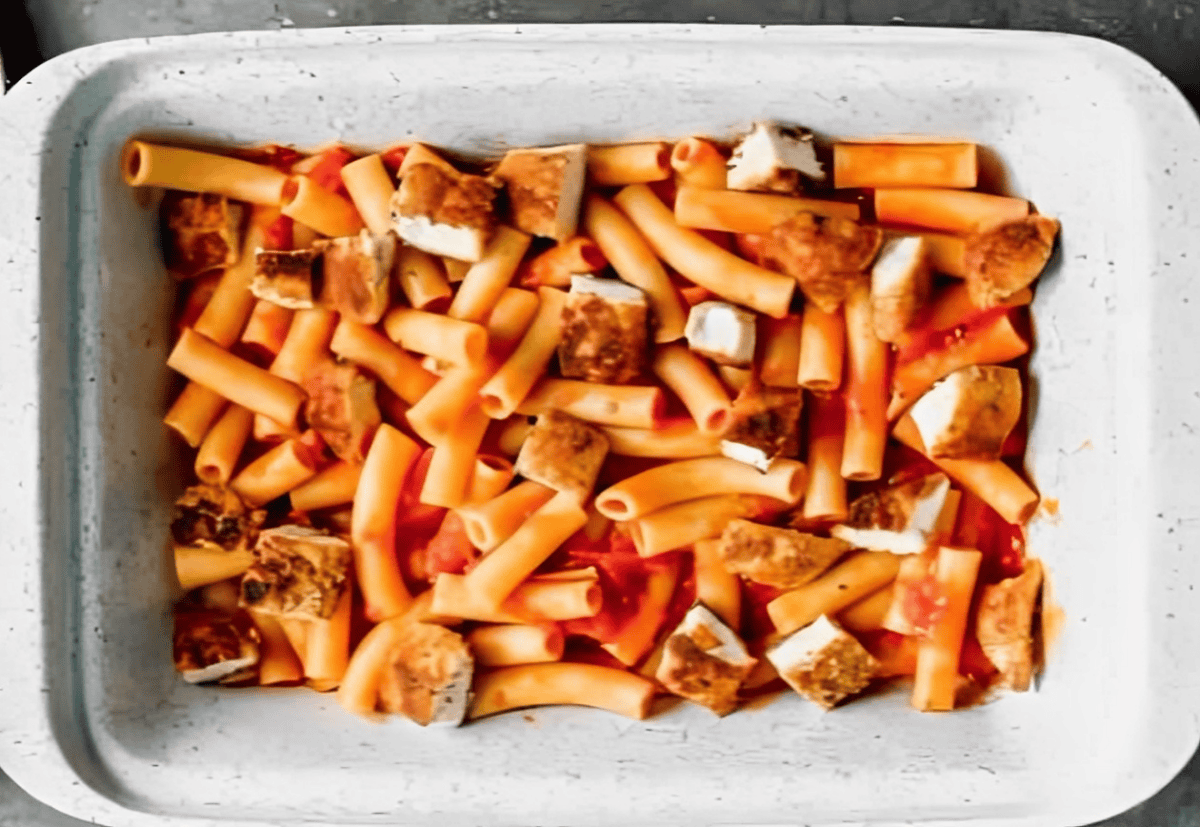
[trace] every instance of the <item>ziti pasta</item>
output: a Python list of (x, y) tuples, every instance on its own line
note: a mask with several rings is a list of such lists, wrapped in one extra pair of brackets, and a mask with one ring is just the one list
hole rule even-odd
[[(1019, 359), (1032, 347), (1028, 306), (1060, 227), (1023, 198), (979, 190), (976, 144), (877, 140), (822, 145), (806, 130), (762, 121), (739, 137), (686, 135), (676, 142), (513, 149), (504, 158), (462, 162), (435, 146), (414, 143), (371, 155), (335, 145), (322, 151), (198, 152), (131, 139), (120, 162), (128, 185), (169, 188), (160, 240), (184, 307), (167, 365), (187, 379), (163, 420), (196, 451), (169, 531), (184, 598), (176, 605), (175, 664), (187, 681), (263, 687), (305, 684), (360, 714), (398, 713), (422, 724), (463, 722), (521, 707), (570, 703), (643, 719), (656, 695), (673, 694), (723, 715), (778, 687), (828, 709), (883, 681), (911, 681), (915, 709), (950, 710), (990, 688), (1026, 689), (1037, 667), (1042, 565), (1025, 555), (1023, 531), (1040, 498), (1022, 471), (1028, 380)], [(237, 607), (211, 599), (210, 589), (237, 589)]]

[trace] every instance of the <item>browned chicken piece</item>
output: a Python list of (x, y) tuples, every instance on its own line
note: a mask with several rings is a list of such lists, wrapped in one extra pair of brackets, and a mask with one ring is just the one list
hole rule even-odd
[(1043, 578), (1042, 566), (1037, 559), (1027, 559), (1021, 575), (982, 588), (976, 621), (976, 635), (985, 654), (1000, 673), (999, 686), (1019, 691), (1028, 691), (1033, 671), (1033, 648), (1032, 631), (1033, 617)]
[(209, 682), (234, 683), (248, 678), (253, 675), (259, 660), (261, 639), (257, 629), (243, 615), (209, 610), (176, 611), (174, 622), (173, 649), (175, 667), (187, 682), (196, 684)]
[(565, 146), (510, 150), (491, 175), (506, 186), (514, 225), (524, 232), (561, 241), (575, 236), (586, 170), (586, 147), (583, 143)]
[(351, 546), (346, 541), (311, 528), (291, 525), (261, 531), (255, 550), (255, 563), (243, 574), (240, 603), (242, 607), (270, 613), (313, 619), (327, 619), (332, 616), (343, 593), (349, 586), (348, 576), (352, 562)]
[(975, 365), (960, 369), (949, 375), (923, 395), (909, 410), (929, 455), (935, 458), (992, 460), (1000, 458), (1003, 443), (1021, 416), (1022, 391), (1019, 371), (1013, 368)]
[(315, 247), (322, 255), (323, 286), (320, 297), (321, 304), (340, 313), (346, 319), (368, 325), (377, 323), (389, 307), (390, 295), (390, 276), (396, 252), (396, 237), (390, 233), (382, 236), (374, 236), (366, 229), (356, 236), (317, 241)]
[(623, 384), (639, 376), (645, 369), (648, 345), (647, 304), (645, 295), (637, 288), (620, 281), (582, 276), (573, 276), (563, 312), (563, 333), (558, 349), (560, 369), (564, 377), (606, 384)]
[(349, 462), (360, 463), (364, 461), (371, 437), (383, 420), (376, 401), (376, 381), (367, 376), (354, 364), (326, 358), (313, 366), (303, 379), (302, 386), (308, 396), (305, 406), (305, 415), (310, 426), (319, 433), (331, 450), (340, 458)]
[(479, 262), (496, 226), (494, 207), (496, 190), (488, 180), (479, 176), (453, 172), (432, 164), (420, 163), (407, 171), (391, 201), (391, 219), (396, 234), (407, 243), (428, 253), (470, 262)]
[(189, 278), (214, 268), (230, 266), (238, 261), (241, 249), (241, 227), (245, 212), (244, 206), (223, 196), (208, 193), (192, 194), (169, 190), (163, 197), (160, 209), (162, 220), (164, 259), (167, 267), (176, 277)]
[(724, 456), (752, 465), (765, 472), (776, 457), (794, 458), (799, 452), (799, 420), (803, 398), (798, 390), (767, 388), (757, 381), (752, 381), (743, 387), (734, 401), (730, 423), (722, 437), (721, 452)]
[(872, 323), (877, 338), (885, 342), (896, 342), (928, 301), (932, 286), (932, 271), (929, 263), (924, 239), (919, 236), (898, 236), (884, 242), (871, 271), (871, 292)]
[(798, 693), (827, 710), (832, 708), (846, 698), (864, 690), (879, 670), (879, 664), (854, 637), (832, 623), (826, 616), (822, 615), (818, 620), (793, 633), (767, 651), (766, 656), (778, 671), (780, 676)]
[(572, 494), (582, 503), (591, 494), (609, 448), (608, 438), (600, 429), (557, 410), (550, 410), (540, 415), (522, 445), (514, 466), (517, 474), (558, 491)]
[(938, 524), (950, 487), (949, 477), (942, 473), (936, 473), (863, 494), (851, 503), (845, 523), (831, 527), (831, 535), (850, 543), (853, 547), (902, 554), (918, 554), (926, 549)]
[(757, 663), (735, 632), (705, 606), (698, 603), (691, 608), (680, 624), (667, 639), (655, 677), (666, 689), (688, 700), (707, 707), (720, 716), (727, 715), (738, 707), (738, 689)]
[(256, 254), (255, 272), (250, 285), (250, 291), (258, 298), (291, 309), (311, 309), (314, 305), (314, 273), (319, 254), (314, 250), (274, 251), (259, 250)]
[(967, 237), (965, 245), (965, 263), (967, 287), (972, 303), (981, 308), (997, 307), (1002, 301), (1033, 282), (1041, 273), (1051, 254), (1060, 225), (1057, 219), (1035, 214), (988, 228)]
[(198, 484), (188, 488), (176, 502), (170, 529), (175, 546), (218, 548), (227, 551), (252, 549), (257, 541), (259, 528), (265, 519), (266, 511), (249, 509), (234, 491), (217, 485)]
[(381, 676), (380, 687), (380, 706), (383, 712), (404, 715), (422, 726), (433, 723), (460, 724), (465, 714), (473, 672), (473, 660), (463, 637), (441, 626), (415, 621), (405, 627)]
[(743, 519), (734, 519), (727, 524), (720, 540), (719, 552), (727, 570), (754, 582), (785, 589), (796, 588), (815, 579), (851, 548), (850, 544), (840, 539), (820, 537), (791, 529), (764, 525)]
[(842, 304), (858, 276), (870, 266), (882, 244), (882, 232), (879, 227), (863, 225), (845, 217), (821, 217), (808, 213), (801, 213), (776, 226), (764, 236), (761, 255), (765, 266), (794, 277), (806, 298), (824, 312), (832, 313)]

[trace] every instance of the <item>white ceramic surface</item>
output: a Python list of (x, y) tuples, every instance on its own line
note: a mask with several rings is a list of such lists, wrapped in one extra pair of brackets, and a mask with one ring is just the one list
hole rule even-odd
[[(1193, 355), (1200, 295), (1190, 273), (1200, 259), (1200, 127), (1180, 95), (1147, 63), (1107, 43), (1058, 35), (899, 29), (637, 26), (370, 29), (210, 35), (108, 44), (61, 56), (28, 76), (0, 105), (0, 458), (0, 765), (35, 796), (77, 817), (122, 825), (270, 823), (741, 824), (943, 823), (1053, 825), (1090, 823), (1147, 797), (1178, 771), (1200, 738), (1200, 617), (1192, 590), (1199, 581), (1200, 363)], [(412, 136), (475, 152), (525, 144), (730, 132), (759, 117), (804, 123), (830, 135), (907, 131), (963, 134), (994, 148), (1008, 165), (1013, 188), (1064, 222), (1062, 249), (1037, 291), (1037, 400), (1030, 467), (1045, 494), (1060, 500), (1060, 518), (1035, 525), (1029, 547), (1048, 562), (1069, 621), (1037, 691), (950, 716), (910, 712), (901, 693), (864, 700), (828, 715), (794, 697), (719, 721), (697, 707), (636, 723), (591, 710), (559, 709), (504, 716), (456, 731), (423, 731), (402, 721), (376, 726), (343, 714), (332, 700), (306, 691), (231, 691), (185, 686), (170, 668), (167, 503), (182, 482), (160, 418), (173, 383), (164, 367), (171, 291), (157, 261), (152, 218), (119, 182), (116, 153), (131, 132), (202, 142), (382, 143)]]

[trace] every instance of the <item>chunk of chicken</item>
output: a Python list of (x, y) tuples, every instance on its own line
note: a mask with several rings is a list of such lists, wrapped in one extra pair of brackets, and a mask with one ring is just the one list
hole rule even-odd
[(1033, 651), (1032, 628), (1034, 614), (1043, 579), (1043, 569), (1038, 559), (1027, 559), (1022, 574), (982, 588), (976, 621), (976, 635), (985, 654), (1001, 674), (998, 686), (1024, 692), (1029, 688), (1033, 671)]
[(366, 229), (357, 236), (320, 240), (314, 247), (322, 253), (323, 285), (320, 300), (323, 305), (338, 312), (346, 319), (368, 325), (377, 323), (389, 307), (390, 295), (390, 275), (397, 249), (396, 238), (390, 233), (376, 237)]
[(724, 456), (752, 465), (765, 472), (776, 457), (795, 457), (799, 450), (799, 420), (802, 402), (802, 395), (796, 390), (766, 388), (756, 381), (752, 381), (743, 387), (734, 401), (731, 422), (722, 436), (721, 452)]
[(852, 547), (841, 539), (820, 537), (791, 529), (763, 525), (744, 519), (734, 519), (727, 524), (720, 539), (719, 554), (727, 570), (754, 582), (783, 589), (792, 589), (814, 580)]
[(291, 251), (257, 250), (255, 272), (250, 285), (250, 291), (258, 298), (289, 309), (311, 309), (314, 305), (314, 272), (319, 255), (314, 249)]
[(206, 683), (211, 682), (232, 683), (247, 679), (253, 674), (260, 657), (260, 636), (257, 629), (242, 616), (231, 613), (207, 610), (176, 611), (173, 638), (173, 654), (175, 667), (188, 683)]
[(473, 672), (473, 660), (463, 637), (443, 627), (429, 623), (416, 622), (406, 625), (381, 676), (380, 687), (380, 707), (385, 712), (404, 715), (422, 726), (439, 723), (456, 725), (462, 722), (466, 711)]
[(241, 249), (241, 228), (245, 212), (244, 206), (223, 196), (209, 193), (193, 194), (169, 190), (163, 197), (160, 208), (165, 263), (171, 272), (181, 278), (189, 278), (214, 268), (229, 266), (237, 262)]
[(648, 327), (648, 307), (645, 294), (637, 288), (620, 281), (582, 276), (572, 276), (570, 289), (563, 312), (563, 333), (558, 349), (560, 369), (564, 377), (606, 384), (624, 384), (644, 372), (647, 357)]
[(576, 232), (586, 171), (586, 147), (583, 143), (565, 146), (509, 150), (491, 176), (505, 184), (508, 194), (513, 224), (524, 232), (561, 241), (573, 236)]
[(255, 563), (242, 575), (241, 607), (282, 615), (293, 615), (306, 618), (327, 619), (332, 616), (343, 593), (349, 586), (348, 576), (352, 563), (351, 547), (346, 541), (311, 528), (292, 525), (261, 531), (255, 550)]
[(886, 342), (896, 342), (928, 300), (932, 287), (932, 272), (928, 258), (925, 240), (919, 236), (899, 236), (885, 241), (872, 268), (870, 289), (873, 327), (877, 338)]
[(808, 213), (800, 213), (776, 226), (764, 236), (761, 253), (764, 266), (776, 269), (795, 278), (806, 298), (824, 312), (832, 313), (843, 303), (858, 276), (871, 265), (882, 243), (882, 231), (878, 227), (862, 225), (852, 219), (841, 217), (821, 217)]
[(673, 693), (710, 709), (722, 717), (738, 708), (738, 689), (757, 663), (735, 632), (703, 604), (698, 603), (689, 610), (680, 624), (667, 639), (655, 677), (663, 686)]
[(685, 329), (689, 349), (723, 365), (746, 367), (753, 361), (756, 344), (756, 318), (755, 313), (725, 302), (715, 301), (705, 301), (692, 306), (689, 311)]
[(305, 414), (308, 422), (338, 457), (349, 462), (360, 463), (364, 461), (370, 439), (383, 420), (376, 401), (376, 381), (367, 376), (354, 364), (326, 358), (315, 364), (303, 379), (302, 386), (308, 396), (305, 406)]
[(859, 548), (903, 554), (916, 554), (922, 552), (930, 543), (950, 489), (950, 480), (945, 474), (937, 473), (864, 494), (852, 502), (845, 523), (830, 528), (830, 534)]
[(550, 410), (540, 415), (522, 445), (514, 466), (517, 474), (558, 491), (572, 494), (582, 503), (591, 494), (609, 448), (609, 440), (601, 429), (556, 410)]
[(1019, 371), (1011, 367), (973, 365), (953, 372), (923, 395), (909, 411), (930, 457), (939, 458), (994, 460), (1000, 457), (1003, 443), (1021, 416), (1022, 390)]
[(727, 185), (729, 189), (792, 193), (797, 192), (806, 181), (823, 182), (826, 177), (824, 166), (817, 157), (813, 132), (799, 127), (786, 127), (772, 122), (757, 122), (752, 125), (751, 131), (738, 142), (727, 165)]
[(878, 661), (854, 638), (823, 615), (814, 622), (790, 635), (767, 651), (766, 657), (775, 666), (780, 676), (798, 693), (827, 710), (831, 709), (847, 697), (858, 693), (867, 687), (879, 668)]
[(494, 213), (495, 188), (485, 178), (460, 173), (430, 163), (419, 163), (408, 169), (391, 201), (391, 217), (395, 233), (407, 243), (428, 253), (469, 262), (479, 261), (497, 223)]
[(1060, 226), (1058, 220), (1042, 215), (1035, 214), (978, 231), (967, 238), (965, 245), (966, 282), (972, 303), (981, 308), (998, 306), (1008, 297), (1032, 283), (1041, 273), (1050, 257)]

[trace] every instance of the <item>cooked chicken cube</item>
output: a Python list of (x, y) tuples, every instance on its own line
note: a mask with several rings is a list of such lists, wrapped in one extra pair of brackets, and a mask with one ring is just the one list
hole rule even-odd
[(850, 544), (836, 538), (824, 538), (791, 529), (763, 525), (744, 519), (734, 519), (727, 524), (720, 539), (719, 552), (727, 570), (754, 582), (783, 589), (796, 588), (815, 579), (851, 548)]
[(756, 317), (753, 312), (724, 302), (716, 301), (704, 301), (691, 307), (686, 321), (685, 335), (691, 350), (707, 357), (720, 364), (743, 367), (748, 366), (753, 361), (756, 343)]
[(170, 529), (176, 547), (201, 547), (231, 551), (252, 549), (257, 540), (258, 531), (266, 516), (265, 510), (250, 510), (234, 491), (217, 485), (198, 484), (188, 488), (176, 502)]
[(327, 619), (332, 616), (343, 593), (349, 585), (348, 576), (352, 561), (351, 547), (346, 541), (311, 528), (291, 525), (261, 531), (255, 550), (255, 562), (243, 575), (241, 591), (241, 606), (275, 614)]
[(420, 163), (407, 171), (391, 201), (391, 217), (395, 233), (407, 243), (430, 254), (446, 256), (463, 261), (476, 262), (480, 260), (496, 225), (494, 210), (495, 188), (485, 179), (478, 176), (452, 172), (432, 164)]
[(463, 637), (443, 627), (424, 622), (414, 622), (404, 627), (387, 666), (382, 672), (380, 686), (380, 708), (385, 712), (404, 715), (422, 726), (433, 724), (459, 725), (465, 716), (473, 672), (473, 661)]
[(767, 651), (766, 657), (776, 668), (781, 676), (795, 691), (827, 710), (832, 708), (846, 698), (860, 692), (867, 687), (880, 665), (855, 638), (831, 622), (824, 614), (814, 622), (792, 634)]
[(175, 666), (186, 682), (195, 684), (212, 682), (233, 683), (251, 677), (258, 663), (260, 652), (260, 634), (244, 617), (223, 611), (176, 611), (174, 624), (173, 649)]
[(574, 236), (576, 232), (586, 171), (586, 144), (574, 144), (565, 146), (510, 150), (493, 172), (493, 177), (506, 185), (514, 225), (524, 232), (561, 241)]
[(340, 458), (350, 462), (361, 463), (364, 459), (371, 436), (383, 420), (376, 401), (376, 381), (367, 376), (354, 364), (326, 358), (315, 365), (303, 379), (302, 386), (308, 396), (305, 406), (305, 415), (310, 426), (319, 433), (331, 450)]
[(823, 165), (817, 158), (813, 133), (806, 129), (785, 127), (775, 123), (760, 122), (753, 124), (751, 131), (735, 147), (727, 167), (727, 187), (734, 190), (755, 190), (791, 193), (798, 191), (803, 181), (824, 182), (826, 175)]
[(570, 289), (563, 312), (563, 333), (558, 349), (560, 369), (564, 377), (606, 384), (625, 384), (643, 372), (647, 357), (648, 326), (646, 297), (641, 290), (618, 280), (572, 275)]
[(250, 285), (250, 290), (256, 297), (289, 309), (311, 309), (314, 305), (314, 272), (319, 254), (314, 250), (278, 251), (259, 250), (256, 254), (255, 272)]
[(974, 365), (955, 371), (933, 387), (912, 406), (910, 413), (929, 455), (936, 458), (993, 460), (1000, 457), (1003, 443), (1021, 416), (1022, 392), (1019, 372), (1015, 368)]
[(160, 207), (163, 231), (164, 260), (169, 270), (180, 278), (188, 278), (214, 268), (229, 266), (237, 262), (240, 254), (241, 238), (240, 230), (245, 212), (243, 205), (221, 196), (207, 193), (191, 194), (169, 190), (164, 196)]
[(1035, 214), (976, 232), (966, 239), (964, 256), (968, 291), (973, 304), (984, 308), (996, 306), (1014, 293), (1032, 283), (1040, 274), (1050, 257), (1060, 226), (1058, 221), (1049, 217)]
[(1030, 686), (1033, 669), (1032, 623), (1038, 596), (1042, 585), (1043, 573), (1040, 561), (1028, 558), (1021, 575), (982, 588), (976, 621), (976, 635), (984, 652), (1000, 673), (999, 686), (1025, 692)]
[(721, 455), (752, 465), (766, 473), (775, 457), (795, 457), (799, 449), (799, 422), (802, 400), (801, 394), (795, 390), (765, 388), (758, 382), (750, 381), (739, 393), (734, 401), (731, 422), (722, 437)]
[(600, 470), (608, 453), (609, 441), (600, 429), (556, 410), (551, 410), (540, 415), (522, 445), (514, 466), (517, 474), (558, 491), (571, 493), (582, 503), (591, 494)]
[(897, 485), (864, 494), (852, 502), (845, 523), (831, 527), (830, 534), (849, 543), (854, 547), (878, 551), (889, 551), (896, 554), (916, 554), (924, 551), (930, 543), (950, 489), (950, 480), (945, 474), (936, 473)]
[(376, 324), (388, 308), (390, 297), (390, 276), (397, 248), (396, 237), (390, 233), (377, 237), (364, 229), (360, 235), (319, 241), (316, 248), (322, 253), (323, 285), (320, 300), (323, 305), (340, 313), (343, 318), (364, 324)]
[(881, 245), (882, 232), (878, 227), (865, 225), (845, 217), (821, 217), (808, 213), (800, 213), (776, 226), (764, 236), (761, 253), (764, 265), (794, 277), (806, 298), (823, 311), (831, 314), (842, 304), (859, 275), (871, 265)]
[(722, 717), (737, 709), (739, 687), (757, 663), (736, 633), (704, 605), (698, 603), (689, 610), (680, 624), (667, 639), (655, 678), (668, 690), (684, 698), (707, 707)]
[(927, 303), (932, 287), (932, 272), (928, 259), (925, 240), (919, 236), (900, 236), (885, 241), (872, 268), (870, 289), (873, 327), (877, 338), (886, 342), (895, 342), (912, 323), (917, 313)]

